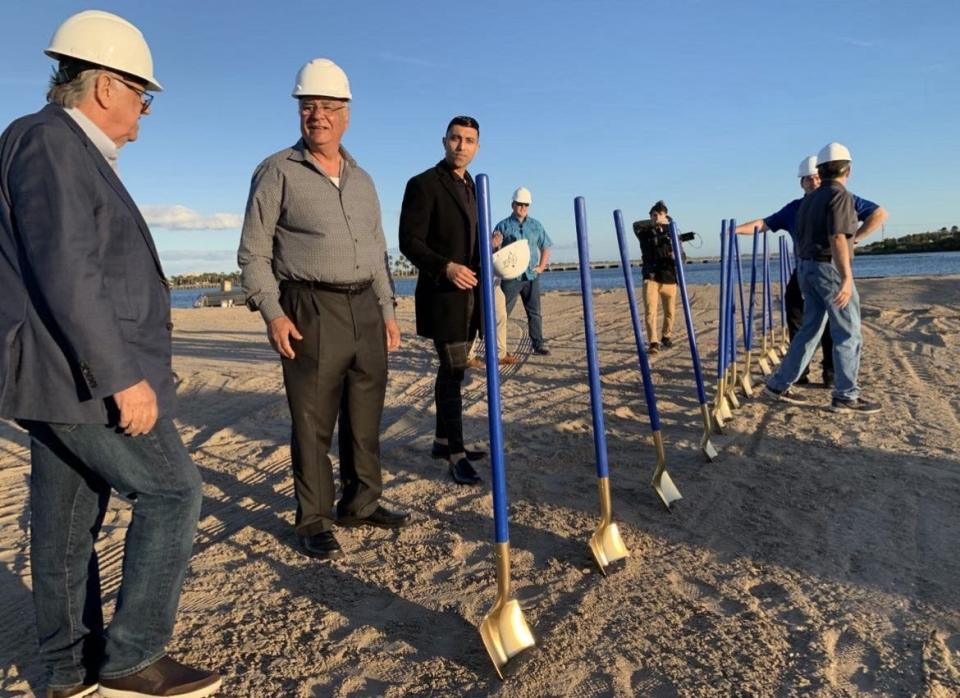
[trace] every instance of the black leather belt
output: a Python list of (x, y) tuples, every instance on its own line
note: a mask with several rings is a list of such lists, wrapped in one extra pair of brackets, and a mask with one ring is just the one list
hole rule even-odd
[(299, 280), (286, 280), (281, 282), (281, 287), (286, 286), (291, 286), (297, 288), (306, 288), (314, 290), (319, 290), (348, 295), (357, 295), (362, 293), (371, 287), (373, 283), (372, 279), (361, 282), (349, 284), (337, 284), (319, 281)]
[(822, 255), (812, 258), (800, 258), (805, 261), (826, 262), (832, 262), (832, 255)]

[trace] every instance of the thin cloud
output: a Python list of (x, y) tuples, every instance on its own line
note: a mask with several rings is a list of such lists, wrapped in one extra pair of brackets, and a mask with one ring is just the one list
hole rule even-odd
[(240, 228), (242, 224), (242, 217), (236, 214), (224, 213), (215, 213), (211, 215), (205, 215), (181, 205), (163, 206), (141, 206), (141, 211), (146, 221), (150, 226), (172, 230), (223, 230)]
[(238, 268), (237, 263), (236, 251), (232, 250), (160, 250), (159, 255), (166, 274), (170, 275), (211, 272), (233, 272)]
[(846, 43), (857, 47), (864, 48), (871, 48), (877, 45), (875, 42), (849, 37), (840, 37), (840, 40)]
[(377, 56), (385, 61), (430, 68), (438, 68), (441, 66), (434, 62), (414, 56), (406, 56), (385, 52), (381, 52)]

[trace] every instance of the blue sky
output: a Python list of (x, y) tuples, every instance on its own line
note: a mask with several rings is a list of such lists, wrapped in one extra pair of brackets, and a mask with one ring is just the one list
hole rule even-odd
[(511, 191), (522, 184), (533, 191), (531, 215), (542, 221), (555, 242), (554, 260), (576, 259), (573, 197), (586, 197), (593, 259), (617, 258), (611, 211), (620, 207), (628, 221), (644, 217), (652, 202), (663, 198), (683, 229), (702, 232), (706, 243), (692, 254), (717, 254), (720, 219), (761, 217), (800, 195), (795, 169), (801, 159), (834, 139), (850, 147), (854, 160), (851, 190), (888, 208), (887, 237), (960, 223), (960, 43), (960, 4), (954, 0), (909, 3), (881, 1), (736, 2), (654, 1), (432, 2), (151, 2), (106, 0), (96, 3), (6, 0), (0, 35), (0, 124), (40, 108), (52, 62), (42, 53), (58, 23), (74, 12), (93, 7), (119, 13), (140, 27), (153, 50), (157, 78), (166, 86), (142, 124), (140, 139), (121, 150), (121, 176), (149, 218), (167, 273), (232, 269), (251, 172), (262, 159), (298, 139), (297, 113), (290, 93), (297, 68), (313, 57), (331, 57), (349, 74), (354, 98), (345, 145), (378, 184), (388, 246), (396, 249), (399, 211), (406, 180), (441, 159), (443, 128), (453, 114), (473, 114), (481, 123), (481, 147), (470, 171), (490, 175), (494, 220), (508, 215)]

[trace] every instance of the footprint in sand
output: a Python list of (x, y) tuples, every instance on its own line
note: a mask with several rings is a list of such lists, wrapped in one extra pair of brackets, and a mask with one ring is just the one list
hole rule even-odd
[(829, 663), (826, 673), (831, 685), (841, 690), (853, 688), (857, 691), (872, 691), (875, 686), (881, 658), (875, 649), (866, 645), (862, 639), (849, 629), (841, 631), (829, 630), (824, 635), (824, 642), (826, 646)]
[(648, 669), (639, 669), (633, 675), (630, 683), (632, 695), (637, 696), (643, 696), (647, 698), (675, 698), (680, 695), (677, 690), (671, 685), (667, 679), (656, 672)]

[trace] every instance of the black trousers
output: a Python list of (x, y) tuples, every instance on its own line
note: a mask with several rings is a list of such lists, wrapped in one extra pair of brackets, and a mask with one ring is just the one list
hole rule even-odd
[[(804, 305), (803, 297), (800, 289), (796, 270), (791, 275), (785, 291), (788, 330), (791, 341), (796, 334), (802, 324)], [(824, 330), (821, 337), (822, 363), (822, 369), (824, 373), (833, 373), (833, 343), (828, 326)], [(801, 375), (806, 376), (809, 371), (809, 363)]]
[(304, 338), (292, 343), (295, 359), (282, 359), (285, 387), (292, 420), (291, 452), (296, 495), (298, 503), (295, 525), (298, 535), (307, 536), (332, 529), (335, 489), (329, 451), (338, 412), (342, 412), (340, 428), (340, 473), (342, 492), (336, 515), (363, 517), (373, 513), (382, 491), (379, 436), (387, 378), (387, 349), (382, 312), (372, 287), (354, 296), (291, 283), (282, 285), (280, 304)]
[(472, 342), (447, 342), (435, 340), (434, 345), (440, 361), (435, 384), (436, 423), (436, 438), (448, 440), (450, 454), (464, 452), (462, 413), (462, 398), (461, 387), (467, 366), (467, 355)]

